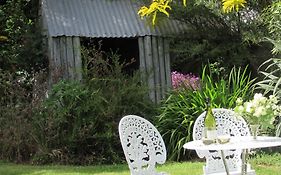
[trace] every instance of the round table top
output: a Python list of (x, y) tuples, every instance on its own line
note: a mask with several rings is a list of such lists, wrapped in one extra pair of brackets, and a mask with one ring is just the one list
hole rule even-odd
[(230, 137), (230, 141), (227, 143), (222, 144), (216, 143), (215, 143), (208, 145), (203, 144), (202, 140), (197, 140), (189, 142), (185, 144), (184, 144), (183, 148), (187, 149), (196, 150), (220, 150), (239, 149), (246, 149), (261, 148), (270, 147), (281, 146), (281, 137), (280, 137), (258, 136), (257, 139), (254, 140), (252, 136), (242, 136), (238, 137)]

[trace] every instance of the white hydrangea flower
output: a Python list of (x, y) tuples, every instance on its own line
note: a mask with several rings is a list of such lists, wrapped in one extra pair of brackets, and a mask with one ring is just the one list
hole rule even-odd
[(257, 117), (261, 117), (265, 115), (266, 115), (266, 111), (268, 111), (262, 106), (257, 107), (254, 111), (254, 114), (253, 115)]
[(277, 116), (281, 116), (281, 107), (278, 103), (278, 99), (276, 96), (272, 95), (267, 98), (260, 93), (256, 93), (253, 99), (245, 102), (243, 104), (243, 100), (239, 97), (236, 101), (236, 105), (237, 105), (234, 109), (235, 112), (244, 117), (249, 124), (259, 124), (264, 128), (272, 127), (274, 125), (272, 125), (276, 117)]
[(248, 113), (252, 113), (252, 108), (253, 104), (250, 102), (245, 102), (245, 111)]
[(272, 103), (277, 104), (278, 102), (278, 100), (276, 96), (272, 95), (271, 96), (270, 94), (269, 99)]
[(254, 96), (254, 100), (257, 100), (263, 97), (264, 96), (260, 93), (256, 93)]

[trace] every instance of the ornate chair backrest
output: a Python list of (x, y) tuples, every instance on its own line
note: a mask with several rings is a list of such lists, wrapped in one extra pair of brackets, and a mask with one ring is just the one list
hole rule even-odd
[[(216, 126), (218, 134), (219, 135), (242, 136), (249, 136), (250, 132), (247, 124), (243, 118), (237, 115), (234, 111), (227, 109), (214, 109), (212, 110), (216, 120)], [(201, 151), (195, 150), (200, 158), (206, 157), (206, 165), (204, 168), (204, 174), (209, 174), (214, 173), (225, 172), (225, 170), (222, 158), (220, 152), (216, 151)], [(241, 171), (241, 161), (242, 163), (241, 154), (242, 150), (229, 150), (224, 153), (226, 158), (227, 164), (229, 168), (230, 172), (233, 171)], [(193, 132), (193, 140), (200, 140), (202, 137), (204, 125), (205, 113), (207, 112), (203, 112), (196, 120), (194, 125)]]
[(150, 122), (145, 119), (135, 115), (127, 115), (122, 118), (119, 123), (119, 135), (123, 150), (131, 173), (131, 175), (152, 175), (157, 174), (155, 168), (156, 163), (163, 164), (166, 160), (166, 148), (163, 139), (158, 131)]

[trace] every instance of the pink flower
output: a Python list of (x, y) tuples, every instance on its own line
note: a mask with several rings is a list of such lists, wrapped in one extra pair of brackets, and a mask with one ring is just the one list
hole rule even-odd
[(195, 90), (200, 88), (200, 81), (199, 77), (196, 76), (191, 73), (187, 74), (183, 74), (176, 71), (174, 71), (171, 73), (172, 81), (172, 85), (173, 89), (178, 90), (182, 88), (187, 89), (191, 89)]

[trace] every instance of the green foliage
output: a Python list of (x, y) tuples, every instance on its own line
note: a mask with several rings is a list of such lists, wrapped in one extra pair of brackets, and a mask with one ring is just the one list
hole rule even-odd
[(0, 39), (0, 68), (4, 70), (8, 70), (14, 72), (23, 70), (28, 72), (37, 71), (45, 67), (46, 67), (46, 58), (44, 55), (44, 51), (42, 42), (41, 29), (37, 23), (37, 9), (39, 1), (35, 0), (28, 2), (25, 0), (7, 0), (5, 4), (0, 6), (0, 37), (3, 39)]
[(29, 1), (23, 0), (6, 0), (0, 2), (0, 159), (5, 159), (20, 162), (29, 160), (36, 150), (36, 145), (33, 138), (32, 131), (32, 109), (38, 104), (37, 97), (40, 90), (36, 92), (34, 90), (36, 85), (37, 77), (41, 69), (46, 67), (46, 60), (43, 54), (44, 51), (42, 43), (41, 29), (37, 25), (38, 5), (40, 1), (34, 0)]
[[(0, 159), (20, 162), (29, 160), (37, 150), (37, 146), (33, 138), (32, 125), (32, 120), (33, 110), (40, 102), (38, 95), (42, 91), (39, 87), (38, 76), (40, 74), (41, 70), (46, 68), (46, 58), (43, 53), (44, 51), (42, 41), (41, 30), (37, 23), (38, 7), (39, 1), (35, 0), (28, 1), (24, 0), (7, 0), (0, 3)], [(42, 86), (45, 83), (40, 82)]]
[[(242, 42), (241, 37), (237, 31), (232, 29), (231, 25), (224, 19), (225, 17), (220, 14), (216, 13), (209, 8), (204, 5), (196, 5), (191, 3), (188, 7), (184, 8), (180, 6), (173, 8), (174, 10), (172, 16), (174, 18), (185, 23), (188, 27), (185, 33), (180, 35), (174, 39), (172, 44), (173, 46), (171, 51), (175, 53), (175, 57), (172, 61), (173, 67), (176, 69), (180, 69), (187, 70), (182, 66), (183, 64), (192, 65), (197, 64), (199, 68), (203, 64), (218, 62), (223, 63), (222, 67), (230, 68), (234, 65), (245, 65), (250, 54), (247, 48), (247, 45), (243, 45)], [(194, 67), (190, 68), (194, 70)]]
[[(255, 164), (265, 165), (268, 166), (275, 165), (280, 167), (281, 165), (281, 159), (280, 152), (272, 152), (268, 154), (269, 153), (265, 154), (267, 153), (261, 151), (261, 152), (256, 155), (255, 156), (255, 157), (252, 162)], [(275, 149), (278, 150), (278, 148)]]
[(57, 162), (64, 164), (78, 164), (107, 163), (119, 162), (124, 158), (118, 135), (118, 124), (121, 117), (127, 114), (135, 114), (146, 117), (154, 115), (155, 111), (154, 104), (148, 99), (148, 89), (146, 85), (141, 83), (140, 74), (136, 72), (132, 77), (123, 73), (124, 68), (128, 63), (122, 63), (117, 55), (111, 54), (106, 57), (104, 53), (92, 47), (89, 52), (83, 52), (84, 62), (83, 82), (75, 81), (62, 81), (52, 87), (45, 100), (45, 96), (47, 87), (45, 78), (23, 71), (18, 71), (11, 73), (11, 70), (4, 71), (0, 69), (0, 147), (0, 159), (19, 162), (31, 161), (35, 164), (39, 164)]
[[(220, 1), (193, 0), (188, 2), (188, 7), (183, 7), (180, 5), (175, 5), (171, 13), (171, 17), (184, 23), (187, 27), (186, 31), (174, 39), (171, 47), (174, 54), (172, 58), (172, 63), (173, 69), (183, 72), (183, 71), (192, 72), (199, 72), (201, 67), (203, 64), (218, 62), (222, 63), (221, 66), (229, 70), (234, 66), (244, 66), (250, 63), (254, 66), (250, 68), (256, 69), (256, 64), (259, 64), (260, 60), (264, 60), (265, 56), (257, 53), (258, 48), (256, 43), (261, 42), (267, 31), (266, 27), (260, 24), (257, 16), (266, 5), (262, 2), (257, 2), (247, 1), (247, 9), (245, 8), (239, 12), (235, 12), (227, 14), (222, 13)], [(264, 53), (267, 48), (263, 48)]]
[(120, 118), (127, 114), (135, 114), (147, 117), (152, 116), (154, 112), (154, 106), (148, 98), (148, 90), (146, 85), (140, 85), (140, 77), (137, 72), (132, 76), (125, 75), (122, 71), (126, 63), (121, 62), (119, 58), (116, 54), (111, 54), (106, 57), (102, 51), (94, 47), (83, 51), (84, 64), (83, 82), (73, 81), (62, 81), (54, 86), (48, 98), (35, 116), (34, 121), (36, 140), (39, 146), (38, 151), (33, 159), (35, 163), (44, 163), (57, 162), (67, 164), (74, 164), (111, 163), (120, 162), (123, 158), (123, 152), (120, 143), (118, 133), (118, 125)]
[[(262, 64), (261, 63), (260, 69), (265, 68), (264, 70), (260, 70), (259, 73), (263, 75), (263, 79), (257, 82), (256, 84), (256, 88), (257, 90), (261, 90), (265, 93), (263, 94), (272, 94), (276, 96), (280, 101), (281, 97), (281, 79), (280, 75), (281, 71), (281, 58), (273, 58), (269, 59)], [(281, 116), (277, 116), (275, 124), (275, 132), (276, 136), (281, 136)], [(277, 45), (275, 45), (275, 49), (277, 53), (281, 52), (281, 47)]]
[(0, 69), (0, 159), (21, 162), (29, 160), (31, 156), (35, 153), (36, 149), (36, 145), (32, 133), (32, 109), (36, 106), (38, 102), (33, 98), (37, 94), (31, 90), (34, 82), (36, 78), (35, 76), (27, 76), (22, 73), (11, 73)]
[(273, 54), (276, 54), (281, 53), (281, 11), (281, 2), (279, 1), (274, 1), (271, 5), (264, 9), (262, 15), (261, 14), (261, 19), (263, 23), (268, 29), (269, 33), (267, 36), (268, 38), (266, 39), (273, 44), (273, 48), (272, 50)]
[(276, 123), (277, 123), (275, 129), (276, 127), (275, 131), (275, 135), (279, 137), (281, 137), (281, 117), (279, 116)]
[(201, 78), (202, 82), (200, 90), (195, 90), (188, 89), (180, 91), (172, 91), (166, 101), (164, 101), (161, 107), (161, 113), (158, 119), (157, 128), (160, 130), (167, 145), (168, 155), (170, 160), (181, 160), (187, 158), (187, 152), (182, 148), (183, 144), (191, 140), (192, 140), (192, 132), (193, 124), (196, 119), (205, 109), (205, 100), (208, 96), (211, 100), (213, 108), (233, 108), (236, 100), (239, 97), (245, 98), (250, 97), (253, 92), (253, 81), (245, 68), (245, 71), (240, 68), (233, 68), (228, 76), (228, 79), (213, 76), (212, 72), (207, 73), (207, 67), (204, 67)]
[(90, 88), (102, 91), (103, 95), (108, 101), (111, 105), (111, 109), (115, 115), (127, 114), (123, 112), (133, 113), (137, 114), (141, 116), (146, 116), (148, 117), (155, 112), (153, 112), (154, 106), (150, 100), (148, 94), (149, 89), (147, 85), (142, 80), (142, 76), (140, 71), (136, 71), (131, 75), (125, 73), (125, 68), (130, 65), (134, 61), (128, 62), (122, 61), (119, 55), (113, 52), (109, 53), (105, 53), (98, 48), (94, 47), (86, 49), (91, 52), (87, 52), (84, 48), (83, 59), (83, 72), (85, 82)]
[[(96, 157), (105, 156), (101, 158), (108, 159), (108, 155), (103, 153), (111, 151), (110, 144), (102, 145), (100, 144), (107, 141), (116, 144), (116, 140), (112, 140), (112, 136), (110, 134), (112, 131), (106, 126), (108, 121), (100, 114), (104, 113), (103, 108), (105, 108), (106, 104), (105, 100), (103, 99), (100, 91), (91, 91), (84, 85), (77, 82), (66, 82), (62, 81), (53, 87), (52, 91), (48, 99), (45, 101), (44, 110), (39, 113), (34, 120), (34, 124), (36, 128), (37, 141), (40, 146), (40, 150), (35, 157), (36, 163), (46, 163), (43, 155), (48, 156), (48, 161), (53, 162), (57, 161), (63, 163), (77, 163), (81, 162), (88, 163), (92, 161), (91, 159), (98, 159)], [(96, 155), (86, 156), (90, 154), (92, 150), (98, 154)], [(114, 152), (111, 152), (110, 157), (114, 162)]]
[(275, 39), (280, 40), (281, 38), (281, 31), (280, 33), (281, 28), (280, 24), (281, 22), (281, 2), (279, 1), (274, 1), (271, 5), (264, 9), (261, 17), (263, 21), (263, 22), (267, 27), (269, 29), (269, 33), (272, 35), (269, 37)]
[[(261, 16), (262, 21), (264, 25), (268, 28), (269, 32), (267, 40), (274, 45), (273, 46), (272, 53), (278, 56), (270, 59), (269, 59), (262, 64), (261, 64), (259, 73), (262, 74), (263, 78), (261, 81), (257, 82), (257, 86), (256, 86), (258, 90), (263, 90), (265, 94), (271, 94), (276, 95), (279, 99), (280, 101), (281, 95), (281, 89), (280, 91), (281, 84), (281, 80), (280, 76), (281, 70), (281, 59), (279, 54), (281, 53), (281, 22), (280, 24), (281, 18), (280, 19), (281, 9), (281, 2), (279, 1), (273, 1), (271, 5), (264, 9), (264, 10)], [(275, 127), (276, 130), (275, 133), (277, 136), (281, 136), (281, 118), (279, 115), (276, 120)]]
[(264, 79), (258, 82), (257, 83), (257, 89), (261, 89), (264, 90), (264, 93), (267, 94), (269, 93), (275, 95), (279, 98), (281, 98), (281, 79), (280, 75), (281, 71), (281, 59), (279, 58), (272, 58), (263, 63), (261, 66), (266, 66), (265, 71), (260, 71), (261, 74), (264, 75)]

